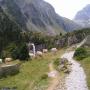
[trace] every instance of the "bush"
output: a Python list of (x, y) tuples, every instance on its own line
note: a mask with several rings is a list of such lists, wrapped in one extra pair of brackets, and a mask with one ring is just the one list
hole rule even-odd
[(5, 47), (0, 54), (0, 58), (4, 59), (8, 57), (11, 57), (12, 50), (17, 46), (13, 43), (11, 43)]
[(12, 57), (15, 61), (17, 59), (24, 60), (28, 60), (29, 56), (29, 52), (27, 47), (25, 43), (19, 44), (21, 45), (15, 45), (14, 43), (10, 43), (0, 54), (0, 58), (5, 59), (7, 57)]
[(27, 60), (29, 57), (29, 52), (27, 47), (25, 43), (24, 45), (20, 46), (19, 55), (19, 59), (22, 60)]
[(17, 59), (19, 59), (19, 52), (18, 48), (16, 48), (12, 51), (11, 55), (14, 60)]
[(60, 59), (58, 58), (54, 61), (54, 65), (59, 66), (60, 64)]
[(47, 76), (49, 75), (45, 74), (41, 76), (41, 79), (47, 79), (49, 77)]
[(77, 60), (81, 60), (87, 57), (87, 52), (85, 48), (81, 47), (77, 49), (76, 50), (74, 56)]
[(27, 60), (28, 60), (29, 56), (29, 52), (27, 47), (26, 44), (22, 44), (22, 45), (16, 48), (12, 51), (12, 58), (14, 59)]

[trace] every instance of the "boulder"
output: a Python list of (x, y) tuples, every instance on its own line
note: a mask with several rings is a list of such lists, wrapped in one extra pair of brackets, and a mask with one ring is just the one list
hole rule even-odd
[(1, 64), (3, 62), (1, 58), (0, 61)]
[(32, 53), (29, 53), (30, 58), (31, 57), (35, 57), (36, 56)]
[(68, 61), (67, 58), (61, 58), (61, 64), (65, 64), (69, 62)]
[(43, 53), (47, 53), (49, 51), (47, 49), (43, 49)]
[(35, 53), (39, 56), (42, 56), (44, 54), (40, 51), (38, 51)]
[(12, 58), (5, 58), (5, 63), (11, 62), (12, 60)]
[(51, 52), (57, 52), (57, 48), (53, 48), (52, 47)]

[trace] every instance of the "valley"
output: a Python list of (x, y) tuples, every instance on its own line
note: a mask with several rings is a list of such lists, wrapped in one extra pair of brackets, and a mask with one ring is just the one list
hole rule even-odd
[(90, 5), (89, 4), (76, 14), (75, 18), (72, 20), (57, 14), (55, 8), (51, 5), (43, 0), (0, 0), (0, 90), (53, 90), (90, 90), (90, 27), (89, 23), (90, 19), (89, 14), (90, 9)]

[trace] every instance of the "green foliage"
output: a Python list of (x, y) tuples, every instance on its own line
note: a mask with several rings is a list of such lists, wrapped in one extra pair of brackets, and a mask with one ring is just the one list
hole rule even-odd
[(13, 59), (28, 60), (29, 56), (29, 52), (27, 47), (26, 44), (24, 44), (20, 45), (20, 46), (15, 48), (12, 52), (12, 54), (11, 54)]
[(10, 56), (10, 52), (4, 50), (3, 52), (2, 50), (1, 57), (2, 59), (6, 59), (5, 58)]
[(89, 90), (90, 90), (90, 47), (86, 48), (84, 49), (86, 49), (88, 54), (87, 53), (87, 57), (80, 61), (81, 64), (84, 69), (84, 70), (86, 74), (87, 83)]
[(27, 48), (25, 44), (22, 44), (26, 42), (25, 41), (22, 35), (21, 31), (22, 31), (18, 24), (15, 22), (13, 21), (15, 20), (10, 20), (6, 14), (5, 14), (1, 8), (0, 9), (0, 57), (2, 58), (9, 57), (13, 57), (15, 59), (25, 60), (26, 59), (29, 57)]
[(42, 81), (43, 79), (47, 79), (48, 77), (48, 75), (47, 74), (43, 74), (41, 77)]
[(22, 42), (22, 37), (20, 33), (21, 33), (21, 29), (18, 25), (17, 23), (10, 19), (8, 17), (3, 11), (0, 6), (0, 52), (1, 54), (2, 50), (6, 48), (9, 44), (13, 43), (17, 43), (17, 44), (21, 42)]
[(54, 61), (54, 65), (59, 66), (60, 64), (60, 58), (58, 58)]
[(54, 41), (55, 36), (51, 36), (40, 34), (42, 33), (34, 32), (27, 32), (29, 33), (25, 32), (23, 33), (22, 34), (22, 35), (24, 42), (32, 42), (36, 45), (43, 45), (48, 49), (50, 49), (55, 46), (55, 39)]
[(86, 74), (87, 83), (89, 90), (90, 90), (90, 54), (89, 57), (85, 58), (82, 60), (80, 62), (82, 66), (83, 67)]
[(10, 43), (8, 46), (3, 49), (0, 55), (0, 58), (4, 59), (8, 57), (11, 57), (11, 53), (14, 48), (15, 47), (16, 47), (14, 43)]
[(14, 60), (19, 59), (19, 49), (16, 47), (13, 51), (12, 49), (11, 55)]
[(6, 47), (2, 52), (1, 55), (2, 60), (3, 59), (7, 57), (12, 57), (15, 61), (17, 59), (24, 60), (28, 60), (29, 56), (29, 52), (27, 47), (25, 43), (23, 43), (20, 45), (16, 46), (16, 45), (12, 43)]
[(74, 56), (77, 60), (81, 60), (85, 58), (86, 56), (87, 58), (87, 52), (85, 48), (81, 47), (77, 49), (76, 50)]
[(24, 45), (20, 46), (19, 55), (19, 59), (22, 60), (27, 60), (29, 57), (29, 52), (27, 47), (26, 44), (22, 44)]

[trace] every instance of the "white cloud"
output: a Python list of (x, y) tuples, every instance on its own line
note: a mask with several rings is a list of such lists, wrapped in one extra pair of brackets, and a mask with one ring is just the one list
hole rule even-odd
[(90, 4), (90, 0), (44, 0), (46, 1), (53, 5), (53, 7), (54, 7), (56, 12), (60, 15), (66, 17), (70, 19), (73, 19), (76, 13), (88, 4)]

